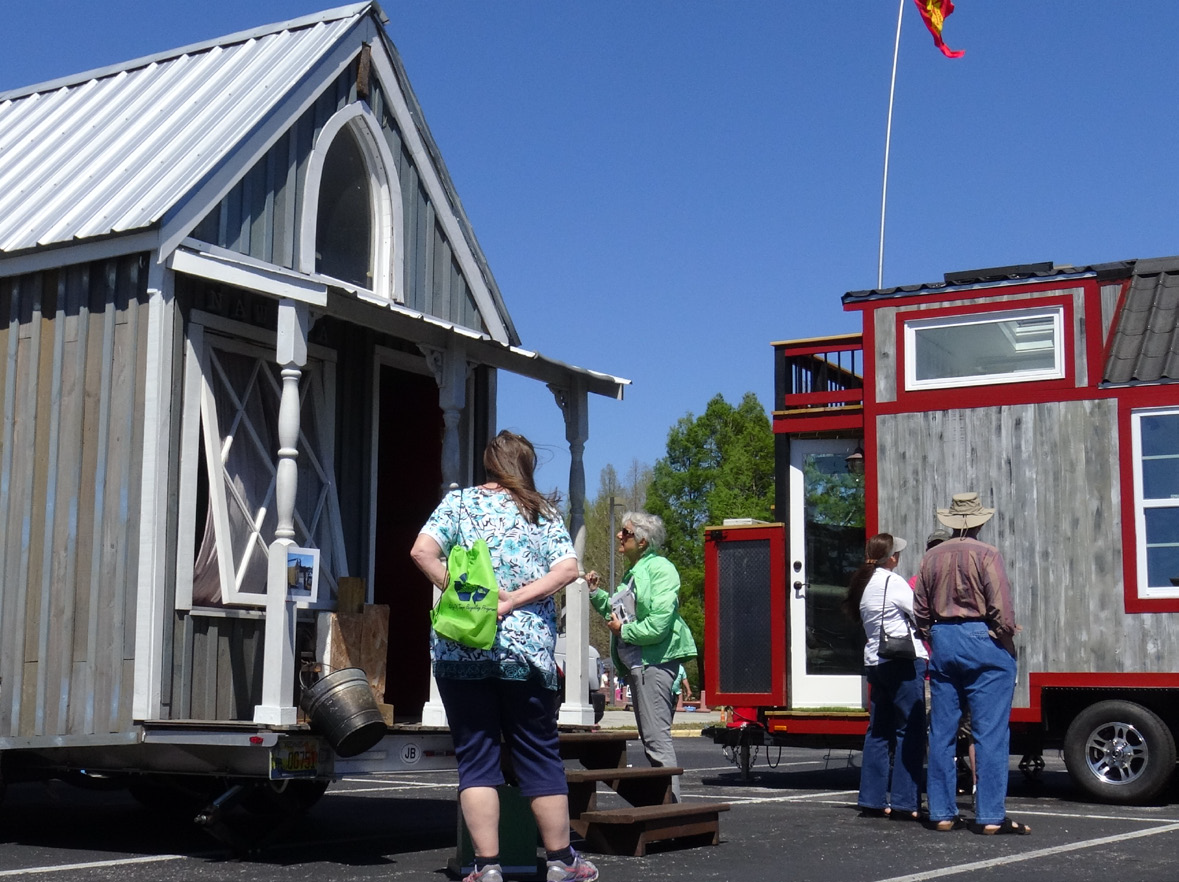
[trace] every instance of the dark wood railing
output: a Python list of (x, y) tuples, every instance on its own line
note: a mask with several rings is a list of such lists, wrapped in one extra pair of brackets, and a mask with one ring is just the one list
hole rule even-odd
[(775, 343), (775, 394), (774, 415), (777, 420), (794, 416), (818, 416), (825, 413), (845, 413), (863, 408), (863, 363), (862, 334), (806, 339)]

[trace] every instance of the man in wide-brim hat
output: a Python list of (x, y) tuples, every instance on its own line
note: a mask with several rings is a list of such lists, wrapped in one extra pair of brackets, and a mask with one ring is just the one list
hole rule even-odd
[(943, 525), (955, 530), (969, 530), (980, 526), (988, 521), (995, 513), (994, 508), (984, 508), (981, 503), (977, 492), (967, 492), (953, 495), (950, 508), (936, 510), (938, 519)]
[(1007, 572), (999, 550), (976, 539), (980, 529), (996, 512), (983, 506), (977, 492), (955, 493), (949, 507), (937, 510), (938, 521), (954, 532), (952, 537), (930, 549), (923, 558), (914, 589), (914, 613), (921, 634), (931, 642), (930, 673), (931, 705), (927, 786), (930, 824), (934, 829), (949, 831), (964, 825), (957, 813), (955, 747), (963, 703), (969, 708), (976, 755), (976, 815), (972, 829), (983, 834), (1031, 832), (1029, 827), (1007, 818), (1005, 808), (1009, 758), (1009, 723), (1016, 671), (1013, 637), (1016, 627)]

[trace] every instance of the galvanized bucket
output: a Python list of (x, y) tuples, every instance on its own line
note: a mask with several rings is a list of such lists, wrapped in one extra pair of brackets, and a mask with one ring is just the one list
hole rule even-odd
[(351, 667), (337, 670), (324, 676), (301, 694), (300, 705), (308, 716), (312, 731), (325, 737), (339, 756), (345, 758), (355, 756), (375, 746), (386, 735), (387, 727), (378, 707), (364, 671), (359, 668)]

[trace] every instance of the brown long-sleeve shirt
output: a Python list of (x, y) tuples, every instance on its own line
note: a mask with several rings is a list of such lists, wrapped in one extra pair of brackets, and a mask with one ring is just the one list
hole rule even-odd
[(940, 621), (982, 620), (997, 636), (1010, 637), (1016, 630), (1010, 585), (1002, 557), (995, 547), (971, 538), (953, 538), (934, 547), (923, 557), (914, 588), (914, 614), (920, 633), (928, 639), (930, 626)]

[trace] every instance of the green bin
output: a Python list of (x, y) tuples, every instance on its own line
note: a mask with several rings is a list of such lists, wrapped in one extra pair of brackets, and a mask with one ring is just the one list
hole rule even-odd
[[(523, 880), (543, 877), (545, 863), (538, 858), (538, 831), (529, 800), (523, 796), (516, 785), (502, 784), (497, 787), (500, 801), (500, 862), (504, 875)], [(458, 814), (457, 855), (450, 863), (450, 870), (461, 878), (473, 871), (474, 857), (474, 847), (460, 808)]]

